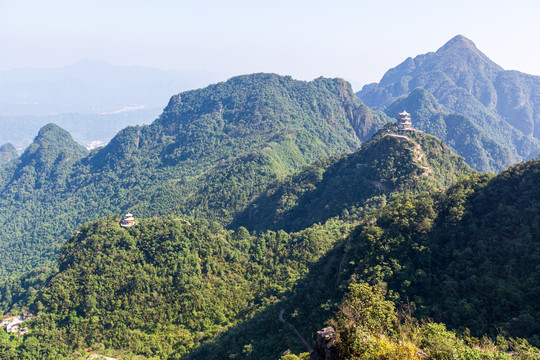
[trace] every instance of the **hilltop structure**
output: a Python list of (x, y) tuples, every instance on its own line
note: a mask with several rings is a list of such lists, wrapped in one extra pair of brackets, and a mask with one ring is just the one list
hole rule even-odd
[(404, 110), (403, 112), (398, 113), (398, 124), (397, 126), (399, 131), (411, 130), (415, 130), (412, 126), (411, 115)]
[(131, 213), (127, 213), (124, 218), (120, 223), (121, 226), (124, 227), (129, 227), (137, 224), (132, 214)]

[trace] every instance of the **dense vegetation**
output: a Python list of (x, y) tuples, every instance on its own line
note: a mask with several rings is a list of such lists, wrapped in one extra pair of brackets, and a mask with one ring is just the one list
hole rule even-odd
[(415, 132), (408, 132), (402, 135), (396, 134), (394, 126), (390, 125), (378, 133), (369, 141), (363, 144), (360, 150), (351, 154), (321, 159), (294, 176), (290, 176), (272, 186), (241, 213), (237, 215), (233, 224), (244, 226), (249, 229), (261, 230), (268, 229), (300, 230), (319, 222), (324, 223), (327, 219), (338, 216), (345, 220), (355, 220), (371, 208), (376, 208), (384, 204), (387, 197), (394, 193), (405, 192), (419, 192), (437, 188), (441, 189), (455, 182), (459, 176), (472, 172), (463, 159), (452, 152), (439, 140), (429, 135), (425, 135)]
[[(410, 316), (406, 308), (396, 311), (394, 303), (384, 299), (385, 292), (383, 288), (362, 283), (352, 283), (337, 313), (329, 322), (337, 330), (334, 334), (329, 328), (330, 340), (317, 348), (317, 359), (326, 359), (329, 354), (334, 359), (390, 359), (403, 360), (424, 359), (428, 360), (443, 359), (461, 360), (476, 359), (511, 360), (516, 359), (529, 360), (540, 359), (540, 351), (521, 339), (509, 339), (499, 335), (495, 341), (485, 338), (475, 338), (466, 333), (461, 335), (446, 329), (446, 325), (429, 321), (421, 322)], [(280, 360), (295, 360), (308, 359), (308, 354), (297, 355), (284, 355)]]
[(74, 213), (66, 210), (80, 205), (81, 200), (67, 199), (65, 191), (75, 164), (87, 154), (87, 150), (73, 141), (69, 133), (50, 123), (42, 129), (34, 142), (16, 161), (12, 160), (4, 170), (6, 175), (0, 199), (0, 217), (5, 225), (0, 228), (2, 263), (0, 270), (0, 279), (5, 279), (10, 274), (31, 270), (38, 264), (43, 263), (42, 259), (53, 259), (59, 245), (58, 236), (69, 234), (74, 219), (68, 218)]
[[(461, 333), (467, 327), (471, 332), (447, 347), (457, 355), (462, 340), (487, 334), (494, 339), (501, 334), (526, 338), (532, 343), (538, 346), (538, 304), (535, 300), (537, 294), (539, 221), (538, 217), (540, 160), (519, 164), (495, 177), (491, 175), (475, 174), (463, 178), (448, 190), (394, 196), (385, 207), (361, 219), (363, 223), (310, 267), (309, 273), (295, 285), (290, 295), (279, 304), (278, 309), (286, 309), (285, 318), (309, 339), (332, 316), (351, 282), (363, 281), (387, 289), (386, 298), (400, 308), (405, 304), (420, 319), (432, 318)], [(241, 351), (241, 344), (252, 343), (259, 354), (273, 354), (274, 359), (279, 357), (274, 334), (265, 325), (276, 309), (268, 309), (190, 354), (189, 359), (220, 359)], [(298, 353), (303, 350), (300, 344), (290, 348)], [(451, 340), (453, 333), (443, 332), (444, 338)]]
[(52, 124), (43, 128), (34, 141), (18, 160), (12, 162), (15, 169), (3, 172), (0, 193), (0, 220), (11, 224), (0, 229), (0, 255), (4, 260), (0, 265), (0, 279), (43, 265), (50, 266), (59, 245), (82, 223), (109, 214), (130, 211), (141, 217), (179, 213), (216, 220), (226, 224), (272, 182), (294, 172), (321, 157), (356, 150), (362, 140), (369, 138), (388, 119), (383, 113), (374, 113), (360, 102), (344, 80), (319, 78), (309, 83), (271, 74), (255, 74), (233, 78), (228, 81), (174, 96), (161, 116), (152, 125), (125, 128), (105, 147), (86, 154), (86, 150), (76, 144), (66, 132)]
[(205, 340), (275, 303), (307, 271), (308, 267), (328, 250), (336, 240), (342, 239), (347, 227), (339, 222), (316, 227), (298, 233), (266, 232), (256, 237), (250, 235), (244, 227), (233, 233), (216, 224), (170, 217), (142, 220), (137, 226), (125, 229), (119, 226), (119, 218), (109, 217), (87, 224), (62, 247), (57, 270), (36, 272), (2, 286), (0, 296), (4, 309), (16, 312), (28, 307), (41, 316), (32, 323), (32, 332), (21, 341), (10, 341), (3, 335), (0, 358), (61, 358), (93, 345), (97, 349), (105, 347), (142, 355), (178, 358)]
[[(86, 225), (62, 247), (57, 269), (36, 271), (4, 285), (0, 290), (4, 310), (18, 311), (29, 306), (41, 316), (33, 322), (31, 333), (22, 339), (2, 337), (4, 358), (61, 358), (91, 346), (95, 350), (125, 356), (136, 355), (196, 359), (251, 358), (276, 359), (289, 350), (298, 353), (304, 349), (289, 325), (280, 321), (281, 316), (307, 338), (331, 318), (349, 288), (359, 280), (387, 289), (385, 306), (391, 326), (377, 330), (377, 336), (368, 348), (373, 359), (414, 350), (423, 352), (435, 359), (468, 353), (474, 358), (508, 358), (505, 350), (536, 356), (536, 350), (523, 341), (498, 339), (496, 344), (472, 338), (488, 333), (495, 338), (501, 328), (512, 336), (527, 337), (533, 344), (538, 342), (536, 291), (538, 252), (540, 194), (538, 190), (540, 160), (519, 164), (497, 176), (474, 174), (464, 177), (446, 191), (434, 187), (429, 192), (394, 194), (385, 206), (375, 208), (356, 220), (362, 223), (350, 235), (350, 225), (335, 219), (294, 234), (268, 231), (253, 237), (244, 227), (232, 232), (212, 223), (170, 217), (142, 220), (138, 226), (127, 229), (118, 226), (118, 218), (108, 217)], [(367, 348), (354, 340), (359, 328), (346, 319), (347, 311), (332, 321), (343, 342), (340, 349), (353, 355)], [(407, 304), (418, 318), (430, 317), (460, 331), (468, 326), (472, 335), (457, 335), (439, 324), (410, 320), (395, 322), (391, 304)], [(348, 295), (342, 309), (359, 297)]]
[(415, 197), (404, 196), (389, 204), (378, 218), (377, 223), (363, 225), (351, 237), (351, 252), (356, 253), (354, 271), (364, 279), (373, 282), (383, 281), (387, 283), (390, 297), (397, 301), (410, 302), (421, 317), (430, 316), (454, 328), (469, 328), (475, 335), (488, 334), (494, 336), (499, 329), (505, 329), (515, 336), (526, 337), (536, 345), (540, 344), (538, 321), (539, 307), (535, 299), (538, 293), (540, 221), (539, 215), (540, 193), (537, 186), (540, 180), (540, 160), (519, 164), (493, 178), (488, 175), (474, 175), (460, 182), (445, 192), (434, 196), (425, 193)]
[[(455, 147), (459, 154), (467, 158), (471, 166), (482, 171), (499, 171), (518, 161), (534, 158), (540, 151), (539, 111), (540, 101), (537, 95), (540, 88), (540, 77), (525, 74), (514, 71), (505, 71), (477, 49), (471, 41), (462, 36), (456, 36), (437, 51), (410, 58), (386, 73), (378, 84), (366, 85), (357, 95), (369, 106), (376, 109), (384, 109), (400, 97), (405, 96), (418, 87), (423, 88), (433, 95), (444, 108), (446, 113), (453, 114), (450, 119), (443, 119), (439, 116), (422, 119), (426, 130), (436, 136), (440, 136), (444, 129), (435, 129), (446, 123), (457, 130), (458, 134), (450, 135), (458, 143), (475, 143), (472, 149)], [(457, 114), (467, 118), (455, 118)]]
[[(320, 78), (308, 83), (270, 74), (244, 75), (219, 84), (173, 96), (163, 114), (151, 125), (125, 128), (105, 147), (89, 153), (57, 125), (46, 125), (20, 158), (9, 144), (0, 148), (0, 220), (9, 225), (0, 227), (0, 306), (4, 314), (30, 310), (39, 316), (28, 323), (31, 331), (22, 337), (0, 331), (0, 359), (76, 359), (96, 352), (124, 358), (219, 359), (304, 359), (311, 343), (314, 333), (328, 323), (336, 329), (335, 357), (350, 359), (540, 359), (539, 351), (528, 344), (540, 345), (539, 268), (540, 210), (540, 159), (520, 163), (497, 175), (474, 173), (464, 160), (483, 170), (501, 167), (537, 150), (533, 136), (504, 121), (493, 109), (500, 69), (460, 36), (434, 54), (423, 55), (388, 73), (371, 95), (386, 105), (388, 114), (410, 107), (419, 127), (444, 138), (467, 158), (458, 157), (441, 141), (420, 131), (398, 132), (387, 116), (367, 109), (343, 80)], [(417, 89), (404, 98), (409, 83), (399, 80), (403, 69), (419, 86), (428, 84), (422, 69), (424, 63), (436, 69), (427, 76), (445, 83), (437, 91)], [(483, 71), (447, 74), (441, 56), (462, 67), (463, 56), (469, 56), (468, 64)], [(127, 228), (119, 227), (119, 212), (135, 212), (139, 225)], [(454, 87), (466, 86), (469, 96)]]
[[(181, 353), (222, 328), (262, 309), (271, 304), (266, 299), (275, 297), (292, 287), (313, 261), (323, 255), (336, 240), (341, 240), (349, 225), (338, 225), (342, 221), (333, 220), (292, 235), (276, 229), (277, 233), (265, 232), (254, 238), (242, 226), (234, 235), (217, 225), (208, 226), (199, 224), (198, 231), (181, 220), (157, 220), (142, 223), (128, 232), (117, 225), (118, 220), (107, 219), (84, 227), (63, 248), (57, 270), (34, 271), (19, 279), (7, 282), (1, 292), (4, 311), (16, 312), (28, 306), (43, 314), (41, 319), (58, 323), (59, 333), (52, 332), (50, 323), (39, 324), (44, 333), (40, 339), (42, 345), (67, 337), (74, 346), (61, 351), (64, 355), (75, 349), (104, 341), (108, 348), (121, 348), (148, 355), (153, 354), (141, 350), (150, 339), (142, 340), (135, 346), (123, 346), (130, 329), (149, 335), (148, 318), (154, 323), (181, 324), (191, 331), (207, 335), (186, 343), (172, 335), (171, 342), (185, 350), (158, 350), (157, 354)], [(340, 164), (338, 170), (327, 171), (324, 182), (339, 188), (346, 178), (352, 195), (361, 192), (358, 201), (367, 200), (369, 196), (383, 194), (366, 206), (346, 215), (335, 212), (346, 204), (347, 195), (334, 199), (324, 213), (314, 213), (298, 219), (307, 225), (341, 215), (349, 224), (356, 221), (384, 204), (384, 193), (389, 195), (391, 189), (416, 191), (440, 188), (456, 179), (457, 175), (472, 171), (461, 158), (452, 153), (438, 140), (430, 136), (409, 132), (407, 136), (390, 133), (391, 126), (379, 133), (358, 152)], [(179, 252), (190, 244), (197, 258), (194, 271), (181, 267)], [(206, 299), (216, 307), (190, 310), (200, 297)], [(139, 271), (132, 265), (140, 263), (142, 259), (160, 268), (152, 270)], [(168, 283), (171, 276), (174, 280), (185, 277), (195, 281), (198, 286)], [(137, 305), (146, 290), (162, 299), (157, 302), (144, 300)], [(234, 278), (235, 288), (228, 287), (231, 276), (209, 276), (222, 271), (240, 276)], [(66, 318), (75, 314), (80, 318), (75, 327), (65, 325)], [(140, 255), (138, 246), (153, 247), (152, 254)], [(108, 323), (103, 319), (114, 319), (125, 326), (119, 328)], [(159, 277), (140, 277), (149, 271), (153, 274), (158, 273)], [(286, 249), (292, 247), (299, 247), (299, 255)], [(190, 326), (185, 325), (176, 315), (189, 320)], [(178, 235), (178, 225), (189, 233)], [(323, 191), (328, 200), (335, 191)], [(169, 234), (167, 248), (160, 245)], [(224, 254), (223, 246), (237, 255)], [(275, 326), (277, 315), (270, 311), (271, 317)], [(139, 240), (125, 240), (128, 233)], [(201, 319), (195, 319), (193, 311), (199, 312)], [(165, 310), (178, 309), (174, 316)], [(217, 316), (210, 314), (216, 311), (225, 311)], [(163, 261), (155, 265), (157, 255)], [(41, 293), (36, 290), (47, 284)], [(312, 172), (313, 165), (304, 172)], [(229, 302), (241, 294), (242, 298)], [(93, 303), (91, 311), (85, 307)], [(176, 298), (182, 293), (182, 302)], [(110, 282), (117, 278), (121, 283)], [(125, 305), (118, 309), (117, 303)], [(140, 288), (146, 282), (148, 287)]]

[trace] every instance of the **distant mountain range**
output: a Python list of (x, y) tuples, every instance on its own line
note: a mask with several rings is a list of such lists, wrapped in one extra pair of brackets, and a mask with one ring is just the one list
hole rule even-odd
[(55, 115), (39, 116), (34, 115), (14, 116), (0, 116), (0, 127), (3, 131), (0, 134), (0, 143), (10, 143), (16, 148), (18, 152), (22, 153), (26, 147), (30, 145), (40, 128), (49, 123), (53, 123), (67, 130), (78, 143), (90, 149), (93, 148), (106, 145), (110, 139), (114, 137), (119, 131), (127, 126), (149, 124), (162, 112), (162, 108), (142, 108), (140, 109), (126, 110), (108, 114), (96, 114), (64, 113)]
[[(459, 153), (468, 159), (469, 164), (482, 171), (498, 171), (518, 161), (533, 158), (540, 152), (540, 77), (525, 74), (515, 71), (505, 71), (477, 49), (473, 42), (463, 36), (457, 35), (437, 51), (407, 59), (402, 63), (385, 74), (379, 83), (366, 85), (357, 95), (369, 106), (375, 109), (398, 109), (393, 103), (400, 100), (399, 106), (413, 105), (408, 110), (418, 114), (418, 128), (429, 132), (446, 140)], [(418, 87), (432, 94), (440, 106), (433, 106), (433, 98), (426, 96), (403, 102), (402, 97), (407, 97)], [(422, 115), (418, 113), (417, 108), (423, 108)], [(432, 104), (424, 105), (422, 101), (427, 101)]]
[(200, 87), (219, 80), (214, 74), (191, 71), (168, 71), (138, 66), (120, 66), (97, 60), (85, 60), (59, 68), (23, 68), (0, 72), (0, 115), (6, 116), (27, 115), (53, 115), (63, 113), (77, 113), (90, 114), (114, 112), (127, 107), (144, 106), (148, 108), (164, 107), (169, 96), (174, 93)]
[(36, 68), (24, 68), (0, 72), (0, 129), (0, 144), (10, 142), (21, 152), (28, 146), (39, 129), (51, 121), (69, 130), (78, 142), (88, 147), (106, 143), (119, 131), (126, 126), (133, 125), (149, 124), (160, 114), (171, 94), (203, 86), (221, 79), (216, 74), (192, 71), (167, 71), (137, 66), (119, 66), (96, 60), (84, 60), (77, 63), (59, 68), (40, 69)]

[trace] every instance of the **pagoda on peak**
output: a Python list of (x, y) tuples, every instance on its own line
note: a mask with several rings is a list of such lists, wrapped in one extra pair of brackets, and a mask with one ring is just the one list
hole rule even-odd
[(404, 110), (403, 112), (398, 113), (398, 122), (397, 126), (399, 131), (411, 130), (415, 130), (412, 126), (411, 115)]
[(137, 224), (132, 214), (131, 213), (127, 213), (124, 218), (120, 223), (121, 226), (124, 227), (129, 227)]

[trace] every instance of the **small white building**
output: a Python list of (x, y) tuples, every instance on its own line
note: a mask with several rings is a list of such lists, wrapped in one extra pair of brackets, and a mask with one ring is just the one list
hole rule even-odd
[(124, 218), (120, 223), (121, 226), (124, 227), (129, 227), (137, 224), (132, 214), (131, 213), (127, 213)]

